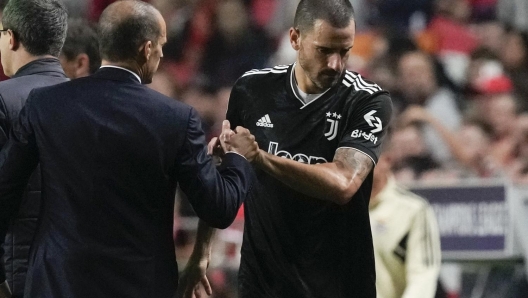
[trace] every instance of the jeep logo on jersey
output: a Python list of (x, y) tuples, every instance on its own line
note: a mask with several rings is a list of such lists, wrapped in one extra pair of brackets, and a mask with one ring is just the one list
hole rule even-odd
[(364, 116), (365, 121), (372, 127), (374, 127), (376, 128), (372, 130), (371, 133), (376, 133), (382, 131), (382, 122), (380, 119), (380, 118), (372, 116), (378, 111), (372, 110)]
[(341, 115), (336, 113), (327, 112), (326, 115), (327, 119), (325, 120), (330, 123), (330, 127), (329, 129), (324, 135), (329, 141), (334, 140), (337, 135), (339, 125), (339, 121), (342, 117)]
[(300, 153), (296, 154), (292, 156), (292, 154), (288, 152), (283, 150), (277, 151), (278, 149), (279, 143), (274, 142), (270, 142), (269, 144), (268, 153), (281, 157), (286, 158), (297, 161), (302, 163), (309, 164), (326, 163), (327, 161), (326, 159), (322, 157), (308, 156), (304, 154)]

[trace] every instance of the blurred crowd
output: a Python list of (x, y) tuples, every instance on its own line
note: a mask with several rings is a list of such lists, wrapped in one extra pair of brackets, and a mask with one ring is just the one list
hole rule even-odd
[[(391, 92), (396, 114), (392, 126), (391, 151), (396, 179), (404, 183), (419, 181), (452, 182), (464, 178), (506, 178), (518, 183), (528, 183), (528, 0), (350, 0), (355, 7), (357, 32), (347, 67)], [(207, 134), (211, 137), (219, 134), (226, 110), (231, 87), (239, 76), (248, 70), (295, 62), (295, 53), (291, 47), (288, 33), (298, 1), (292, 0), (150, 0), (162, 13), (167, 23), (168, 41), (164, 49), (164, 57), (150, 87), (195, 107), (202, 117)], [(242, 215), (232, 228), (220, 233), (221, 255), (212, 260), (232, 271), (212, 272), (211, 282), (217, 285), (215, 297), (231, 297), (233, 289), (221, 287), (236, 278), (237, 250), (241, 242)], [(190, 231), (196, 227), (195, 222), (184, 215), (193, 215), (187, 206), (180, 206), (183, 217), (177, 219), (176, 239), (181, 269), (192, 250), (193, 239)], [(63, 0), (69, 8), (70, 16), (96, 22), (103, 9), (114, 0)]]
[[(490, 178), (507, 177), (521, 183), (528, 181), (528, 51), (528, 2), (523, 0), (351, 0), (356, 10), (357, 37), (350, 56), (348, 68), (375, 82), (391, 93), (396, 113), (393, 124), (393, 135), (396, 177), (401, 182), (407, 183), (418, 180), (450, 182), (462, 178)], [(202, 116), (209, 136), (218, 134), (221, 122), (224, 118), (231, 87), (239, 76), (248, 70), (295, 62), (295, 53), (290, 45), (288, 31), (292, 23), (297, 1), (287, 0), (150, 0), (164, 15), (168, 28), (168, 42), (164, 49), (165, 57), (151, 87), (165, 94), (194, 106)], [(96, 21), (102, 10), (114, 0), (64, 0), (70, 7), (71, 16)]]

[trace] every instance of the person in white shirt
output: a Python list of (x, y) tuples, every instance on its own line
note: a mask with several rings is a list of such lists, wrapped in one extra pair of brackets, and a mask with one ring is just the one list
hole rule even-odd
[(374, 247), (376, 274), (376, 289), (378, 298), (426, 298), (435, 296), (437, 284), (441, 263), (440, 238), (437, 223), (433, 210), (426, 200), (397, 185), (391, 173), (391, 153), (385, 150), (374, 170), (374, 179), (369, 211)]

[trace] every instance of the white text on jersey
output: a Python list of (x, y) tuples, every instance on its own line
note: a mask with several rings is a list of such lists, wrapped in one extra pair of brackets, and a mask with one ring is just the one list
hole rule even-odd
[(307, 164), (311, 164), (326, 163), (327, 161), (326, 159), (322, 157), (308, 156), (304, 154), (300, 153), (296, 154), (292, 156), (292, 154), (288, 152), (283, 150), (277, 151), (278, 149), (279, 143), (274, 142), (270, 142), (269, 144), (268, 153), (281, 157), (286, 158)]

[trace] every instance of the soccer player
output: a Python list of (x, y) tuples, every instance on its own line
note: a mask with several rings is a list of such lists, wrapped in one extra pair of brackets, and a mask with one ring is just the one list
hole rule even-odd
[[(354, 42), (355, 25), (353, 8), (348, 0), (300, 0), (290, 34), (291, 45), (297, 52), (297, 61), (292, 65), (249, 71), (240, 78), (232, 89), (227, 115), (232, 124), (246, 127), (254, 134), (261, 150), (253, 163), (257, 171), (258, 182), (254, 185), (252, 195), (245, 203), (245, 224), (241, 263), (239, 271), (239, 294), (241, 298), (278, 297), (376, 297), (374, 256), (368, 211), (372, 182), (372, 170), (378, 159), (385, 133), (392, 114), (392, 104), (388, 93), (356, 73), (344, 69)], [(199, 293), (200, 282), (211, 293), (205, 273), (209, 258), (211, 229), (200, 223), (194, 252), (180, 280), (179, 295), (189, 297)]]

